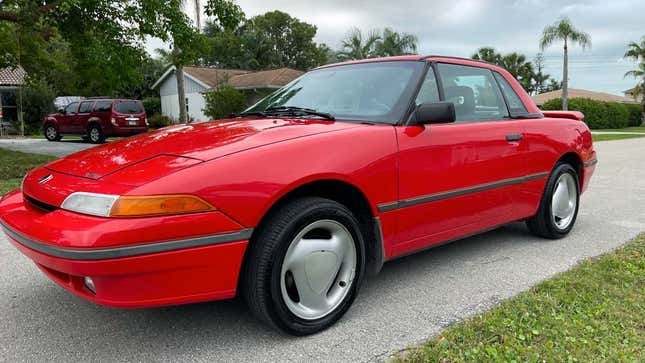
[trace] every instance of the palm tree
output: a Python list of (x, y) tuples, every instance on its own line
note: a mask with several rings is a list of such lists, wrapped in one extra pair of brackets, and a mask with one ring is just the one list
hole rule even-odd
[(381, 40), (381, 36), (375, 31), (371, 31), (364, 35), (359, 28), (354, 28), (348, 32), (348, 33), (341, 43), (342, 49), (336, 54), (340, 60), (354, 60), (359, 59), (372, 58), (377, 56), (376, 49), (377, 42)]
[(625, 77), (633, 77), (638, 80), (632, 92), (634, 99), (638, 99), (639, 95), (643, 95), (642, 104), (643, 106), (641, 119), (643, 127), (645, 124), (645, 35), (641, 40), (640, 44), (635, 42), (629, 43), (627, 51), (625, 53), (624, 57), (638, 62), (637, 69), (631, 70), (625, 73)]
[(548, 26), (544, 29), (542, 37), (540, 41), (540, 47), (542, 51), (558, 41), (563, 41), (564, 56), (563, 65), (562, 99), (562, 106), (563, 110), (568, 110), (568, 48), (569, 42), (580, 45), (584, 49), (591, 46), (591, 38), (589, 34), (575, 28), (571, 23), (569, 19), (565, 17), (552, 25)]
[(533, 65), (527, 61), (524, 55), (513, 52), (509, 54), (502, 56), (499, 64), (515, 77), (520, 83), (525, 90), (530, 92), (534, 76)]
[(417, 53), (417, 44), (418, 40), (415, 35), (407, 33), (399, 33), (389, 28), (385, 28), (381, 37), (381, 40), (377, 41), (376, 46), (376, 53), (380, 56), (393, 56), (413, 54)]
[(497, 53), (495, 49), (491, 47), (482, 47), (477, 50), (477, 52), (471, 56), (472, 59), (482, 61), (488, 62), (494, 64), (501, 65), (501, 58), (502, 58), (501, 54)]

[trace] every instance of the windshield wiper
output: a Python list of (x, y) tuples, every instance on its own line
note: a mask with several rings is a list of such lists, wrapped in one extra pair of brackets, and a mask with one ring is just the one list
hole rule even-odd
[(249, 111), (251, 112), (247, 112), (233, 113), (228, 115), (227, 117), (230, 118), (246, 117), (251, 116), (266, 117), (270, 116), (265, 113), (266, 112), (254, 111)]
[(267, 108), (264, 112), (266, 114), (276, 114), (301, 115), (311, 115), (320, 117), (324, 119), (334, 121), (335, 117), (328, 113), (318, 111), (313, 109), (291, 106), (281, 106), (277, 107), (271, 107)]

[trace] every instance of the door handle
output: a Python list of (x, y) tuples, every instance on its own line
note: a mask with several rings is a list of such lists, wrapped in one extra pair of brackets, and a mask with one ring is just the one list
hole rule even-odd
[(524, 137), (520, 134), (510, 134), (506, 135), (506, 140), (509, 142), (515, 142), (519, 141)]

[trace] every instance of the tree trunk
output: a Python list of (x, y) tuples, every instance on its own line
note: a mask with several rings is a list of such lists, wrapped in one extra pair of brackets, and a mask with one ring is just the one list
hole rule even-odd
[(185, 89), (185, 83), (184, 76), (183, 65), (179, 64), (180, 65), (176, 65), (176, 72), (177, 86), (179, 106), (179, 118), (178, 123), (187, 123), (188, 119), (187, 120)]
[(562, 109), (566, 111), (568, 110), (568, 47), (567, 40), (565, 37), (564, 42), (564, 50), (563, 73), (562, 96)]

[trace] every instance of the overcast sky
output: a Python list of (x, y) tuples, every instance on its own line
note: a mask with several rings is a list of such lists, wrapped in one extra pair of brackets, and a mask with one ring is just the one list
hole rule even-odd
[[(575, 26), (589, 33), (592, 39), (592, 48), (585, 51), (577, 47), (570, 47), (570, 87), (609, 92), (618, 94), (634, 85), (636, 80), (622, 77), (626, 71), (636, 66), (632, 62), (622, 59), (627, 42), (639, 40), (645, 33), (645, 0), (589, 0), (567, 1), (543, 0), (292, 0), (237, 0), (248, 18), (272, 10), (280, 10), (318, 27), (316, 41), (326, 43), (336, 50), (340, 45), (340, 41), (352, 26), (365, 30), (387, 27), (414, 34), (419, 38), (419, 53), (424, 54), (436, 54), (468, 57), (480, 46), (492, 46), (502, 53), (517, 51), (532, 59), (539, 51), (539, 39), (544, 27), (562, 16), (568, 16)], [(562, 79), (562, 45), (557, 43), (545, 52), (547, 72), (558, 79)]]

